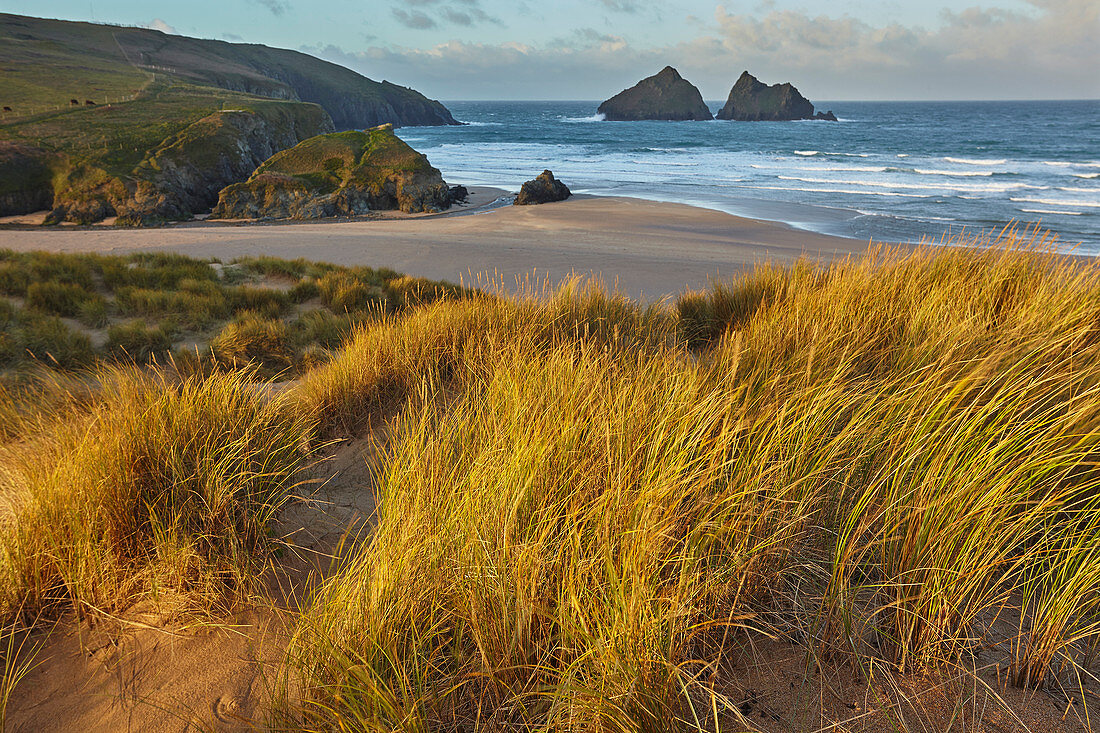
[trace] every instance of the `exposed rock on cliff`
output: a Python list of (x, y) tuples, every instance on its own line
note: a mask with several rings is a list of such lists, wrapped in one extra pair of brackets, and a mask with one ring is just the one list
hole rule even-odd
[(619, 93), (599, 106), (598, 110), (607, 120), (624, 121), (651, 120), (712, 120), (713, 116), (705, 104), (698, 89), (685, 79), (671, 66), (667, 66), (655, 75), (642, 80), (636, 85)]
[(230, 185), (221, 192), (213, 218), (285, 218), (302, 219), (363, 214), (371, 210), (398, 209), (407, 212), (439, 211), (450, 206), (453, 195), (438, 170), (431, 166), (427, 158), (396, 137), (390, 124), (364, 131), (351, 131), (317, 136), (275, 155), (258, 167), (246, 182)]
[(813, 105), (790, 83), (767, 85), (761, 82), (745, 70), (733, 87), (725, 104), (715, 117), (721, 120), (752, 121), (782, 121), (812, 119), (837, 121), (832, 112), (815, 114)]
[(514, 201), (514, 205), (526, 205), (539, 204), (564, 200), (570, 196), (571, 192), (564, 183), (556, 179), (550, 170), (544, 170), (538, 177), (523, 184), (519, 193)]
[(20, 143), (0, 141), (0, 216), (34, 212), (51, 208), (54, 196), (52, 182), (53, 168), (61, 163), (59, 157), (35, 147)]
[(233, 110), (214, 113), (200, 119), (162, 142), (127, 176), (114, 176), (95, 166), (81, 165), (68, 172), (60, 189), (53, 196), (51, 222), (69, 221), (91, 223), (116, 214), (121, 224), (143, 224), (188, 218), (195, 213), (209, 209), (217, 200), (218, 192), (227, 185), (245, 179), (257, 166), (276, 152), (295, 145), (301, 140), (332, 130), (332, 123), (325, 112), (315, 105), (264, 102), (253, 110)]

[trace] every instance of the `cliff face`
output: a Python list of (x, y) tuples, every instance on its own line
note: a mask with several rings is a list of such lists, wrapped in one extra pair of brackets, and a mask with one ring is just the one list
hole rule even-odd
[(733, 87), (725, 104), (715, 117), (721, 120), (752, 121), (784, 121), (810, 119), (835, 119), (831, 112), (815, 114), (813, 105), (790, 83), (767, 85), (761, 82), (745, 70)]
[(220, 194), (213, 218), (283, 218), (302, 219), (363, 214), (372, 210), (397, 209), (408, 212), (438, 211), (450, 206), (451, 194), (439, 171), (430, 165), (427, 158), (396, 137), (390, 124), (365, 131), (352, 131), (323, 135), (306, 140), (295, 147), (276, 154), (257, 168), (248, 181), (227, 186)]
[(28, 213), (48, 209), (52, 206), (53, 198), (52, 178), (54, 169), (61, 163), (59, 157), (29, 145), (18, 143), (0, 141), (0, 216)]
[(123, 224), (143, 224), (189, 217), (213, 206), (222, 187), (246, 178), (255, 167), (274, 153), (296, 144), (301, 140), (332, 129), (332, 123), (322, 109), (313, 105), (267, 103), (254, 111), (238, 110), (212, 113), (161, 143), (126, 177), (112, 176), (93, 166), (81, 166), (69, 172), (65, 184), (54, 196), (49, 220), (91, 223), (113, 215)]
[(710, 120), (714, 118), (706, 106), (698, 89), (688, 81), (684, 80), (674, 68), (668, 66), (656, 75), (643, 79), (636, 85), (619, 93), (599, 106), (598, 110), (607, 120), (622, 121), (653, 120)]

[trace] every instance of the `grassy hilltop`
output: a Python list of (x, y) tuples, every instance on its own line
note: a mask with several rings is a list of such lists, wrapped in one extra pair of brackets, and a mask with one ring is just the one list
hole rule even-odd
[[(357, 488), (378, 498), (371, 533), (343, 547), (329, 578), (289, 617), (294, 629), (282, 674), (254, 715), (279, 730), (554, 730), (689, 731), (1073, 730), (1098, 693), (1094, 652), (1100, 633), (1100, 270), (1094, 263), (1014, 250), (1010, 235), (993, 249), (941, 248), (905, 253), (882, 250), (833, 266), (766, 267), (670, 303), (643, 306), (580, 281), (542, 297), (449, 297), (372, 313), (358, 322), (339, 350), (278, 391), (240, 363), (212, 369), (105, 370), (78, 381), (12, 381), (2, 402), (0, 608), (8, 628), (69, 613), (90, 620), (118, 617), (138, 603), (206, 616), (261, 589), (260, 571), (279, 562), (297, 535), (273, 534), (274, 520), (297, 495), (301, 465), (336, 440), (366, 439), (378, 447)], [(15, 679), (25, 658), (8, 653), (5, 679)]]
[(451, 203), (449, 190), (440, 173), (427, 159), (395, 135), (390, 125), (362, 131), (349, 131), (313, 137), (268, 159), (244, 182), (228, 186), (221, 193), (213, 214), (214, 218), (315, 218), (319, 216), (354, 215), (377, 209), (399, 209), (408, 213), (446, 209)]
[(457, 124), (443, 106), (409, 89), (370, 80), (349, 70), (294, 51), (173, 36), (154, 31), (0, 14), (0, 104), (11, 109), (0, 114), (0, 215), (26, 213), (44, 208), (54, 209), (51, 221), (95, 222), (116, 215), (126, 224), (184, 218), (213, 205), (222, 187), (245, 178), (268, 157), (307, 138), (333, 130), (380, 125)]

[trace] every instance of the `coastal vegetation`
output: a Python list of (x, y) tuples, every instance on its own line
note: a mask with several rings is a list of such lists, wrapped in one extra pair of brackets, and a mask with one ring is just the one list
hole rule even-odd
[(314, 135), (353, 127), (458, 124), (444, 106), (410, 89), (368, 79), (350, 70), (295, 51), (182, 37), (157, 31), (0, 14), (0, 61), (4, 112), (0, 116), (0, 216), (52, 209), (51, 221), (94, 222), (117, 216), (122, 223), (143, 224), (185, 218), (210, 209), (222, 187), (245, 179), (267, 157)]
[(355, 215), (378, 209), (397, 209), (409, 213), (441, 210), (450, 206), (451, 194), (439, 171), (432, 166), (424, 155), (416, 151), (394, 134), (392, 125), (383, 125), (369, 130), (334, 133), (310, 138), (289, 149), (276, 154), (259, 166), (246, 181), (222, 189), (213, 218), (288, 218), (303, 219), (342, 215)]
[[(378, 502), (370, 530), (341, 544), (325, 581), (292, 611), (293, 636), (262, 722), (280, 730), (938, 730), (1030, 727), (1036, 714), (1013, 690), (1061, 694), (1067, 716), (1087, 718), (1100, 622), (1100, 267), (1044, 251), (1043, 240), (1009, 231), (997, 240), (956, 240), (965, 246), (875, 251), (834, 265), (765, 266), (669, 302), (642, 304), (579, 279), (548, 292), (475, 294), (386, 274), (371, 283), (357, 271), (299, 261), (253, 260), (218, 269), (186, 259), (83, 270), (82, 259), (27, 255), (23, 268), (65, 268), (71, 286), (36, 293), (36, 306), (79, 315), (101, 296), (112, 313), (122, 286), (246, 304), (212, 347), (226, 355), (202, 369), (124, 366), (8, 379), (0, 408), (3, 525), (0, 531), (0, 621), (11, 628), (48, 618), (118, 616), (139, 601), (209, 618), (262, 592), (258, 577), (288, 543), (272, 530), (305, 464), (335, 441), (370, 438), (378, 446), (360, 489)], [(302, 329), (340, 349), (275, 390), (264, 370), (281, 363), (293, 330), (289, 304), (307, 296), (324, 304)], [(282, 296), (260, 295), (258, 285), (225, 285), (229, 272), (298, 279)], [(345, 327), (333, 321), (352, 303), (370, 314)], [(105, 294), (106, 277), (128, 279)], [(256, 353), (236, 342), (269, 344)]]
[(0, 252), (0, 370), (28, 371), (44, 366), (73, 372), (107, 362), (152, 363), (222, 361), (260, 364), (270, 373), (301, 370), (332, 349), (357, 325), (405, 309), (409, 304), (466, 295), (468, 291), (446, 283), (405, 277), (390, 270), (249, 257), (226, 264), (170, 254), (138, 254), (122, 256)]

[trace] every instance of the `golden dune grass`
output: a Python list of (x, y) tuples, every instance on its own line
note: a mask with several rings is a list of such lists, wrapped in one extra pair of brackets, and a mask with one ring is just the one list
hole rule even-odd
[[(10, 495), (23, 492), (3, 530), (4, 609), (117, 608), (170, 591), (200, 608), (249, 582), (265, 558), (264, 529), (284, 499), (304, 446), (333, 435), (356, 435), (391, 414), (390, 435), (374, 468), (379, 502), (377, 526), (304, 609), (290, 650), (287, 688), (272, 714), (273, 726), (290, 729), (423, 730), (742, 730), (735, 700), (726, 699), (729, 654), (762, 635), (792, 641), (811, 658), (932, 676), (976, 669), (983, 644), (1004, 656), (1016, 685), (1073, 687), (1089, 670), (1099, 635), (1100, 545), (1096, 455), (1100, 421), (1100, 265), (1031, 250), (1011, 231), (990, 247), (882, 251), (832, 266), (766, 267), (671, 303), (644, 306), (578, 281), (547, 297), (446, 299), (358, 326), (340, 354), (272, 401), (262, 399), (248, 372), (221, 372), (177, 382), (136, 372), (114, 372), (95, 399), (73, 402), (63, 420), (42, 419), (1, 457)], [(26, 407), (16, 405), (5, 420), (28, 420)]]

